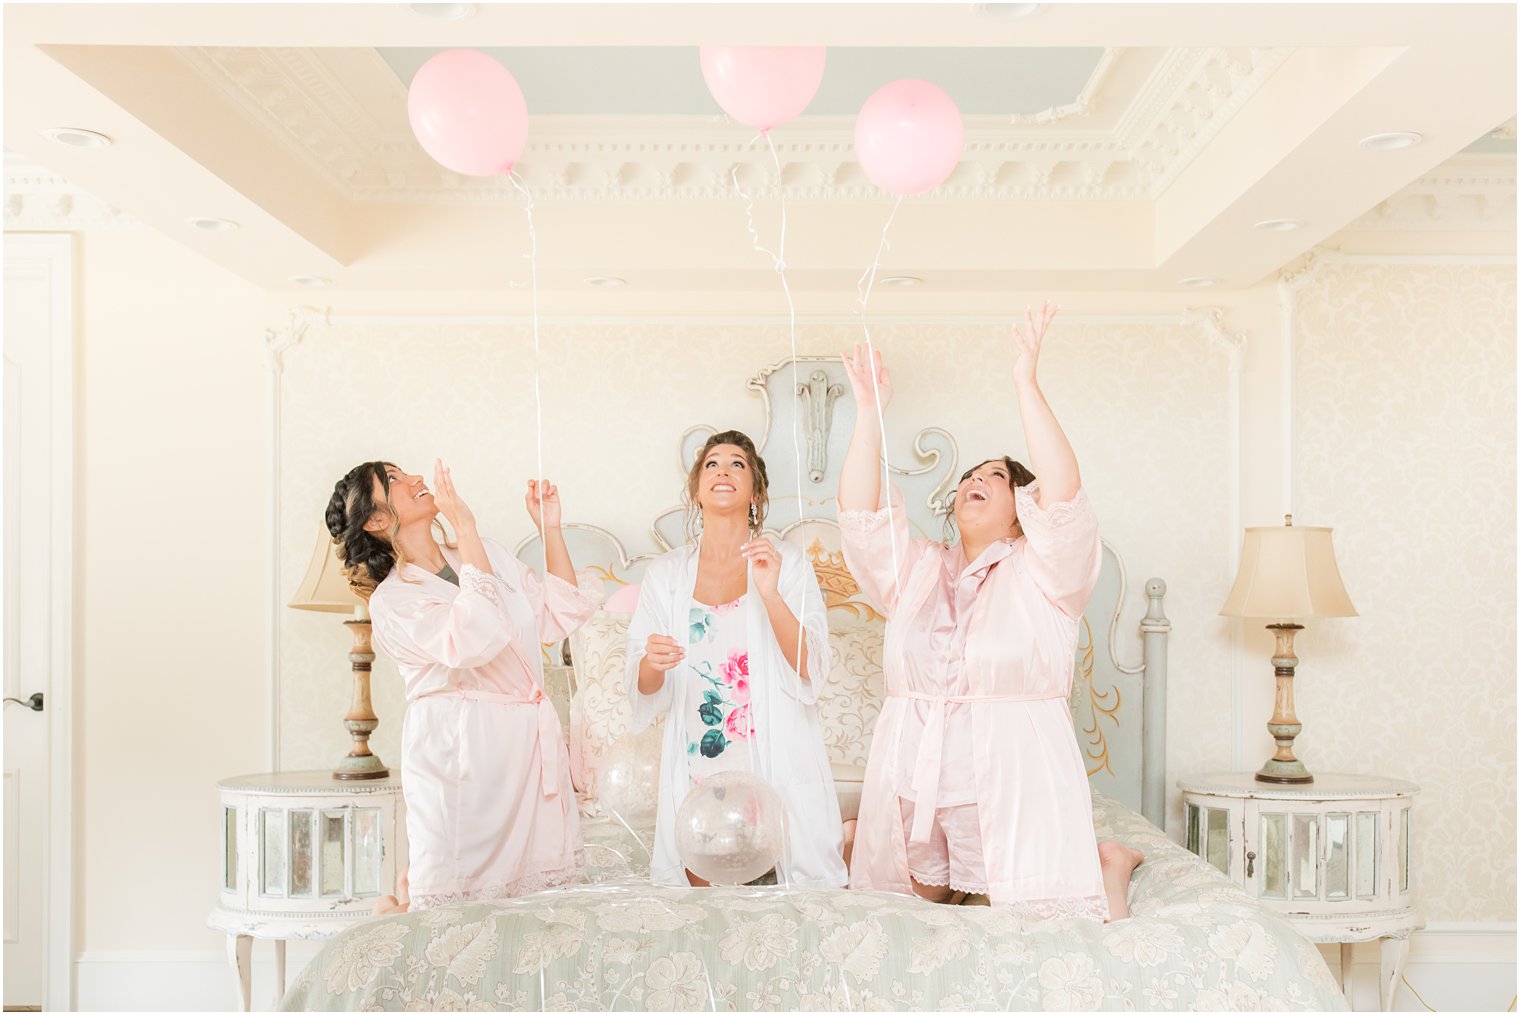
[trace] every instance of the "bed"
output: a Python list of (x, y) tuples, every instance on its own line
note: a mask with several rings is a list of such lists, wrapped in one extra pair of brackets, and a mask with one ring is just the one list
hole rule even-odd
[[(1277, 915), (1263, 908), (1160, 830), (1164, 801), (1165, 585), (1155, 578), (1133, 591), (1118, 553), (1106, 544), (1101, 582), (1085, 617), (1074, 667), (1072, 714), (1093, 787), (1095, 832), (1139, 847), (1148, 857), (1134, 875), (1130, 919), (1106, 926), (1080, 920), (1027, 924), (1006, 911), (973, 905), (949, 907), (885, 893), (767, 888), (673, 889), (648, 882), (650, 828), (609, 813), (598, 794), (598, 776), (611, 750), (629, 751), (630, 713), (621, 682), (629, 594), (647, 560), (682, 540), (678, 509), (655, 518), (645, 553), (630, 553), (614, 533), (588, 526), (567, 526), (567, 539), (584, 580), (603, 583), (612, 608), (599, 611), (569, 642), (573, 679), (568, 711), (572, 769), (581, 796), (587, 864), (581, 883), (515, 900), (375, 918), (333, 939), (299, 976), (282, 1003), (283, 1010), (1345, 1010), (1345, 1002), (1317, 949)], [(814, 563), (829, 611), (833, 668), (819, 708), (846, 818), (853, 814), (881, 694), (881, 616), (862, 600), (839, 552), (833, 500), (854, 410), (837, 360), (801, 358), (761, 370), (748, 384), (765, 404), (767, 441), (759, 442), (772, 478), (770, 534), (803, 547)], [(940, 535), (949, 493), (961, 467), (951, 435), (929, 427), (891, 469), (919, 534)], [(696, 427), (681, 436), (679, 464), (683, 470), (711, 429)], [(523, 560), (541, 567), (541, 548), (531, 541), (517, 548)], [(794, 412), (803, 436), (796, 456), (791, 438)], [(636, 742), (658, 755), (657, 737), (646, 734)]]

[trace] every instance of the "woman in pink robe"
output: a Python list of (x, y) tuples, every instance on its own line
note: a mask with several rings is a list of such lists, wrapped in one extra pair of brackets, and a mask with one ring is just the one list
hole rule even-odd
[(987, 460), (961, 477), (953, 512), (962, 539), (956, 544), (911, 539), (900, 495), (892, 490), (888, 506), (881, 508), (879, 467), (881, 435), (877, 406), (888, 403), (892, 386), (878, 354), (873, 362), (859, 347), (846, 364), (856, 394), (857, 420), (842, 472), (838, 499), (844, 558), (865, 593), (888, 616), (884, 647), (886, 700), (873, 737), (852, 857), (851, 888), (914, 892), (933, 901), (957, 902), (974, 892), (1037, 919), (1076, 917), (1102, 920), (1127, 916), (1127, 886), (1141, 853), (1121, 844), (1095, 842), (1088, 780), (1068, 707), (1080, 618), (1098, 580), (1102, 554), (1097, 525), (1072, 452), (1034, 377), (1039, 346), (1055, 308), (1042, 308), (1039, 323), (1026, 314), (1027, 329), (1013, 328), (1019, 355), (1013, 378), (1034, 473), (1006, 457)]
[[(420, 909), (462, 902), (513, 897), (575, 880), (584, 862), (578, 813), (560, 721), (544, 691), (541, 643), (562, 639), (595, 610), (595, 600), (579, 590), (561, 531), (558, 492), (552, 484), (528, 483), (527, 510), (543, 534), (548, 574), (542, 579), (499, 544), (481, 538), (472, 513), (456, 493), (448, 470), (438, 463), (431, 493), (422, 479), (383, 462), (361, 464), (337, 484), (326, 517), (355, 591), (368, 600), (376, 645), (398, 664), (407, 695), (401, 760), (410, 860), (411, 906)], [(436, 541), (432, 533), (438, 514), (450, 521), (458, 544)]]

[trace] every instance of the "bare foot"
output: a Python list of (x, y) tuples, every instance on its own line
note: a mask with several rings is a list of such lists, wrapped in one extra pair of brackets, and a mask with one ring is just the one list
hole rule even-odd
[(409, 911), (409, 869), (401, 871), (397, 881), (397, 895), (386, 895), (377, 900), (372, 915), (389, 915)]
[(389, 915), (407, 912), (410, 904), (402, 903), (395, 895), (387, 895), (378, 899), (373, 910), (374, 916)]
[(1144, 853), (1119, 841), (1105, 841), (1098, 844), (1098, 849), (1111, 922), (1128, 918), (1130, 914), (1128, 903), (1128, 892), (1133, 872), (1144, 860)]

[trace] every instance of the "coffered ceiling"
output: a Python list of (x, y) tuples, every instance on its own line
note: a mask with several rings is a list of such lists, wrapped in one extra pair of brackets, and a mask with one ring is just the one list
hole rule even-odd
[[(590, 276), (614, 276), (645, 292), (756, 290), (776, 285), (770, 263), (746, 235), (746, 194), (762, 231), (774, 229), (783, 197), (789, 210), (787, 266), (799, 291), (850, 290), (872, 255), (894, 201), (867, 180), (852, 155), (853, 115), (873, 89), (901, 76), (932, 79), (955, 99), (967, 125), (964, 159), (944, 185), (898, 209), (883, 267), (945, 292), (1025, 288), (1174, 290), (1183, 278), (1205, 276), (1226, 288), (1251, 285), (1342, 229), (1373, 233), (1418, 207), (1420, 181), (1464, 179), (1489, 205), (1474, 220), (1513, 230), (1515, 11), (1513, 5), (1048, 5), (1027, 18), (1007, 17), (1008, 5), (477, 5), (455, 21), (416, 13), (410, 5), (8, 5), (5, 9), (5, 143), (28, 168), (82, 188), (109, 209), (172, 235), (268, 289), (291, 288), (293, 276), (319, 276), (345, 289), (486, 289), (524, 277), (525, 199), (503, 180), (460, 177), (435, 164), (414, 141), (405, 114), (409, 78), (430, 55), (455, 45), (489, 51), (520, 80), (531, 112), (529, 143), (517, 170), (532, 200), (543, 287), (571, 294)], [(772, 132), (776, 152), (720, 112), (702, 82), (696, 47), (705, 43), (828, 45), (824, 82), (806, 114)], [(98, 130), (114, 143), (96, 151), (58, 145), (43, 134), (56, 126)], [(26, 228), (26, 209), (20, 171), (8, 172), (7, 227)], [(1420, 134), (1413, 148), (1377, 152), (1358, 142), (1392, 130)], [(209, 216), (239, 228), (207, 233), (187, 221)], [(1286, 232), (1256, 227), (1266, 219), (1300, 223)]]

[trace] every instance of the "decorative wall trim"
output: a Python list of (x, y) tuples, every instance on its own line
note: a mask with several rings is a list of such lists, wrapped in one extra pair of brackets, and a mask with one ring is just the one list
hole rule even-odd
[(1006, 121), (1012, 126), (1043, 126), (1073, 117), (1089, 115), (1093, 110), (1097, 94), (1106, 82), (1118, 59), (1125, 51), (1121, 48), (1108, 47), (1105, 51), (1078, 96), (1070, 103), (1054, 107), (1032, 114), (1012, 114)]
[(287, 352), (301, 343), (310, 325), (325, 320), (325, 313), (308, 307), (290, 308), (287, 323), (281, 328), (267, 328), (263, 339), (269, 360), (268, 387), (271, 423), (270, 458), (270, 528), (269, 532), (271, 568), (268, 593), (267, 644), (270, 685), (268, 691), (269, 726), (267, 732), (267, 757), (270, 771), (280, 771), (280, 611), (284, 604), (284, 595), (279, 583), (282, 546), (280, 516), (282, 495), (281, 480), (281, 456), (282, 376)]
[[(1244, 332), (1231, 331), (1225, 326), (1223, 309), (1217, 306), (1188, 308), (1184, 318), (1199, 325), (1210, 339), (1225, 348), (1229, 359), (1230, 384), (1229, 399), (1232, 489), (1230, 509), (1231, 515), (1226, 560), (1232, 562), (1238, 560), (1243, 531), (1242, 510), (1242, 487), (1244, 480), (1241, 445), (1243, 433), (1242, 371), (1248, 338)], [(1231, 771), (1239, 771), (1243, 764), (1244, 732), (1244, 689), (1241, 658), (1244, 650), (1243, 623), (1237, 618), (1230, 620), (1231, 756)]]
[(1514, 154), (1469, 154), (1459, 155), (1443, 163), (1380, 203), (1345, 227), (1348, 232), (1420, 232), (1439, 231), (1514, 232), (1516, 227), (1517, 160)]
[(8, 232), (77, 232), (101, 230), (125, 230), (142, 228), (141, 223), (50, 170), (30, 162), (20, 156), (7, 154), (5, 158), (4, 208), (3, 229)]

